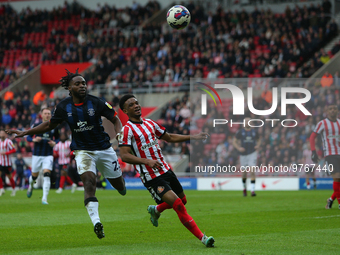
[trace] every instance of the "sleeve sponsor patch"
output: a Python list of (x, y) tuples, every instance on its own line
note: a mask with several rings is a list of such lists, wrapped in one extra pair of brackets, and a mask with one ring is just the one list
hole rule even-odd
[(104, 103), (106, 104), (108, 108), (112, 109), (113, 107), (107, 102)]

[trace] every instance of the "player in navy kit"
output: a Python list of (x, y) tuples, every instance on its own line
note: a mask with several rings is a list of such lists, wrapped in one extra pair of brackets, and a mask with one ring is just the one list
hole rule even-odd
[[(248, 123), (251, 118), (244, 118), (244, 128), (239, 130), (234, 138), (233, 143), (234, 147), (240, 152), (240, 165), (243, 167), (249, 167), (250, 171), (251, 185), (251, 196), (256, 196), (255, 189), (255, 172), (253, 167), (256, 166), (257, 160), (257, 150), (260, 146), (261, 140), (256, 130), (251, 128)], [(243, 192), (243, 196), (247, 196), (246, 182), (247, 178), (247, 171), (242, 172)]]
[[(49, 131), (35, 136), (30, 135), (27, 137), (27, 141), (34, 142), (34, 147), (32, 159), (32, 174), (29, 179), (29, 186), (27, 192), (27, 196), (29, 199), (32, 195), (33, 189), (33, 185), (38, 177), (40, 170), (43, 169), (43, 191), (42, 204), (48, 205), (47, 198), (49, 192), (51, 184), (50, 178), (53, 167), (53, 148), (59, 140), (59, 134), (58, 129), (53, 129)], [(45, 108), (41, 110), (42, 121), (46, 122), (50, 121), (51, 117), (51, 110)], [(32, 128), (42, 123), (33, 124)]]
[(74, 153), (78, 172), (84, 185), (84, 203), (92, 222), (94, 226), (94, 231), (99, 239), (105, 237), (102, 223), (100, 221), (98, 210), (98, 201), (95, 195), (96, 189), (96, 167), (102, 174), (121, 195), (126, 195), (125, 182), (123, 178), (116, 154), (110, 144), (110, 137), (103, 129), (101, 116), (105, 117), (113, 123), (117, 135), (123, 127), (115, 111), (110, 104), (94, 96), (87, 94), (87, 87), (85, 79), (79, 74), (78, 70), (74, 73), (67, 71), (67, 75), (60, 80), (62, 86), (70, 91), (70, 96), (61, 101), (57, 106), (51, 119), (49, 122), (44, 122), (38, 126), (26, 131), (10, 130), (5, 131), (8, 133), (14, 133), (19, 137), (47, 132), (55, 128), (64, 121), (68, 123), (72, 132), (72, 138), (71, 149)]

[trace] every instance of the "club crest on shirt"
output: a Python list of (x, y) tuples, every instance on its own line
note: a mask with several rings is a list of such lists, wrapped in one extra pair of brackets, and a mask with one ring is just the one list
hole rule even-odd
[(122, 133), (120, 133), (118, 137), (118, 141), (121, 142), (123, 141), (124, 134)]
[(112, 109), (112, 106), (107, 102), (104, 103), (106, 104), (108, 108)]
[(89, 108), (91, 109), (88, 109), (88, 115), (90, 116), (94, 116), (95, 114), (95, 110), (93, 108)]
[(158, 186), (157, 189), (157, 193), (159, 193), (159, 194), (163, 192), (164, 190), (164, 186)]

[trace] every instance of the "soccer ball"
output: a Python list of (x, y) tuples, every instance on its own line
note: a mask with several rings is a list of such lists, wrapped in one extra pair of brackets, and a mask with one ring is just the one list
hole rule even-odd
[(171, 7), (168, 12), (167, 15), (167, 21), (170, 26), (175, 29), (183, 29), (190, 23), (191, 17), (190, 13), (186, 7), (180, 5), (176, 5), (172, 7)]

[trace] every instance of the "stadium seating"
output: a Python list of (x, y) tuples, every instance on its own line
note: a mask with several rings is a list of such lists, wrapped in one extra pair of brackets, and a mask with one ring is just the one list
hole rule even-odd
[[(151, 1), (145, 6), (140, 6), (136, 9), (128, 8), (120, 10), (105, 4), (98, 13), (92, 10), (88, 10), (76, 2), (63, 7), (51, 12), (41, 11), (27, 15), (26, 20), (40, 20), (41, 25), (35, 23), (33, 29), (28, 22), (21, 28), (22, 34), (9, 42), (5, 40), (6, 36), (0, 36), (1, 46), (0, 51), (1, 69), (10, 68), (12, 80), (18, 78), (15, 71), (18, 65), (23, 65), (24, 71), (18, 72), (20, 76), (27, 72), (30, 62), (35, 66), (41, 64), (48, 64), (93, 61), (96, 67), (94, 74), (87, 77), (93, 83), (109, 83), (116, 78), (119, 86), (125, 82), (137, 84), (141, 82), (152, 81), (159, 82), (159, 87), (167, 87), (168, 82), (161, 85), (165, 80), (164, 70), (158, 75), (154, 75), (154, 67), (158, 65), (176, 71), (169, 64), (168, 57), (162, 58), (158, 54), (164, 54), (169, 46), (174, 54), (172, 65), (181, 67), (179, 75), (172, 78), (177, 88), (192, 77), (207, 77), (212, 68), (217, 68), (219, 73), (218, 77), (253, 77), (272, 76), (283, 77), (287, 75), (304, 77), (309, 73), (299, 69), (306, 60), (337, 34), (337, 27), (336, 23), (331, 23), (330, 29), (326, 29), (326, 25), (329, 20), (321, 15), (322, 11), (321, 7), (301, 8), (296, 7), (289, 13), (273, 13), (269, 11), (239, 12), (237, 23), (228, 23), (234, 13), (217, 8), (211, 24), (204, 23), (208, 15), (202, 7), (192, 4), (188, 7), (193, 13), (192, 23), (203, 28), (198, 31), (193, 27), (180, 35), (192, 37), (191, 44), (183, 44), (182, 51), (192, 51), (191, 58), (185, 57), (176, 51), (176, 43), (171, 42), (172, 32), (166, 24), (147, 24), (140, 28), (139, 32), (130, 34), (129, 38), (124, 36), (130, 24), (140, 25), (141, 20), (145, 20), (145, 12), (148, 17), (159, 10), (159, 4), (155, 1)], [(114, 61), (113, 65), (122, 67), (122, 63), (136, 63), (140, 57), (151, 61), (141, 66), (133, 64), (134, 74), (130, 68), (125, 68), (118, 77), (112, 78), (113, 66), (108, 62), (109, 58)], [(208, 40), (202, 45), (198, 45), (195, 36), (198, 32), (203, 33), (210, 26), (216, 27), (212, 30), (217, 39), (216, 43)], [(321, 14), (317, 18), (319, 22), (313, 27), (304, 22), (296, 23), (297, 17), (307, 12), (316, 11)], [(131, 20), (128, 24), (118, 16), (107, 18), (107, 9), (112, 13), (125, 12)], [(8, 25), (21, 14), (9, 9), (4, 18)], [(273, 62), (275, 54), (279, 54), (284, 67), (282, 72), (275, 72), (278, 64)], [(271, 72), (265, 72), (265, 67), (261, 63), (262, 59), (273, 67)], [(321, 40), (316, 40), (315, 33), (321, 31)], [(244, 28), (237, 33), (232, 33), (238, 26)], [(312, 44), (306, 42), (309, 37), (317, 42)], [(184, 72), (189, 69), (189, 64), (194, 64), (191, 72)], [(202, 13), (203, 17), (195, 18), (195, 13)], [(263, 23), (263, 28), (259, 30), (257, 22)], [(249, 62), (251, 68), (245, 69), (245, 62)], [(293, 45), (297, 46), (293, 53), (289, 52)], [(237, 57), (233, 58), (227, 57), (230, 52)], [(223, 62), (228, 62), (228, 68), (223, 68)], [(80, 33), (84, 33), (84, 39), (79, 39)], [(242, 38), (246, 38), (245, 44), (241, 46)], [(244, 15), (247, 19), (241, 20), (240, 15)], [(98, 58), (103, 59), (103, 63), (98, 63)], [(95, 79), (99, 74), (103, 80)], [(0, 81), (6, 76), (0, 74)], [(45, 20), (38, 19), (42, 17), (49, 17)], [(22, 61), (27, 55), (28, 61)], [(151, 73), (147, 71), (147, 67), (151, 68)], [(81, 48), (83, 54), (78, 54)], [(275, 24), (270, 28), (268, 24)], [(222, 39), (229, 36), (228, 40)], [(305, 45), (304, 50), (300, 45)], [(329, 54), (330, 58), (335, 54)], [(209, 61), (212, 57), (215, 61)], [(295, 60), (286, 61), (291, 58)]]

